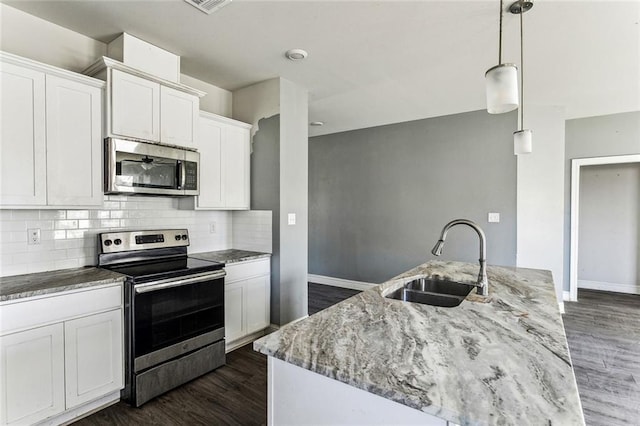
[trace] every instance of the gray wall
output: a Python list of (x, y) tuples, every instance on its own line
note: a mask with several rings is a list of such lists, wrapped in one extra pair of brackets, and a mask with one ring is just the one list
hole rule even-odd
[(631, 112), (611, 115), (570, 120), (566, 120), (565, 155), (565, 203), (564, 240), (565, 244), (564, 255), (565, 268), (564, 281), (564, 290), (569, 291), (570, 234), (570, 207), (571, 159), (586, 158), (634, 154), (640, 154), (640, 112)]
[(280, 114), (271, 117), (259, 120), (259, 129), (253, 137), (251, 160), (251, 199), (250, 204), (252, 210), (272, 210), (272, 239), (271, 276), (272, 280), (271, 293), (271, 319), (272, 323), (278, 324), (276, 316), (280, 311), (280, 208)]
[[(480, 224), (488, 236), (488, 263), (514, 266), (516, 259), (516, 158), (513, 154), (512, 133), (516, 126), (516, 114), (489, 115), (484, 111), (473, 112), (315, 137), (309, 142), (309, 273), (366, 282), (378, 283), (434, 257), (430, 252), (444, 224), (455, 218), (468, 218)], [(478, 258), (478, 243), (476, 234), (468, 227), (456, 227), (449, 234), (442, 259), (476, 262)], [(500, 212), (501, 223), (487, 223), (487, 212)]]
[(580, 179), (580, 201), (578, 281), (585, 280), (616, 292), (615, 287), (623, 286), (640, 294), (640, 252), (639, 248), (640, 236), (640, 163), (628, 163), (582, 167)]

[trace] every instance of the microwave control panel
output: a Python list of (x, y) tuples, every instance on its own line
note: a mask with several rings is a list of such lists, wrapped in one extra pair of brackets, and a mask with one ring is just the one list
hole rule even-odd
[(197, 163), (195, 162), (185, 161), (184, 166), (185, 164), (185, 186), (181, 189), (188, 190), (198, 190), (197, 180), (197, 176), (198, 172), (197, 167)]

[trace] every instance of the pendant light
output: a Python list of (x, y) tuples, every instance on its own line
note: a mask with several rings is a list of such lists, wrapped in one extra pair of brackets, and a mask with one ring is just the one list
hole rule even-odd
[(518, 96), (517, 69), (516, 65), (508, 63), (502, 64), (502, 29), (503, 7), (503, 0), (500, 0), (499, 31), (499, 49), (498, 64), (485, 72), (487, 109), (488, 113), (493, 114), (498, 114), (512, 111), (518, 107)]
[(510, 6), (510, 12), (514, 14), (520, 14), (520, 77), (521, 86), (520, 91), (521, 95), (520, 110), (520, 123), (519, 130), (514, 133), (514, 154), (517, 155), (532, 153), (532, 130), (524, 128), (524, 66), (523, 59), (524, 55), (523, 50), (523, 14), (533, 7), (533, 3), (530, 1), (519, 0)]

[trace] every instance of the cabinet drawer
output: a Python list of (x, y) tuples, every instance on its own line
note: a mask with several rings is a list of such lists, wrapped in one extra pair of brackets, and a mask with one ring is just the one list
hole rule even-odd
[(227, 273), (225, 280), (228, 283), (253, 277), (270, 274), (270, 258), (262, 258), (262, 259), (230, 264), (224, 267)]
[(1, 305), (0, 324), (0, 335), (51, 323), (63, 321), (67, 319), (82, 316), (122, 306), (122, 284), (94, 289), (60, 293), (50, 297), (30, 298), (11, 303)]

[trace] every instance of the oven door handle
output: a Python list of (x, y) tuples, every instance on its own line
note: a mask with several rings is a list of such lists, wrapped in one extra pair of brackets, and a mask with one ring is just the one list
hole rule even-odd
[(219, 270), (209, 274), (209, 272), (196, 275), (188, 278), (180, 279), (167, 279), (138, 285), (134, 286), (135, 293), (138, 294), (161, 290), (176, 287), (222, 278), (226, 276), (226, 272), (223, 270)]

